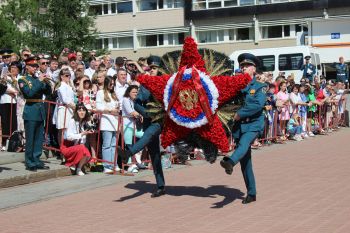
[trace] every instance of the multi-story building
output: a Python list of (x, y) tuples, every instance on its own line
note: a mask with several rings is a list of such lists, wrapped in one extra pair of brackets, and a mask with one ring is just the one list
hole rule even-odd
[(152, 54), (157, 55), (162, 55), (166, 52), (180, 49), (186, 35), (193, 35), (201, 47), (211, 48), (229, 55), (234, 51), (244, 49), (268, 48), (306, 44), (316, 47), (332, 49), (350, 47), (350, 1), (334, 0), (191, 0), (99, 0), (89, 1), (92, 9), (97, 13), (96, 23), (99, 39), (99, 47), (111, 50), (112, 56), (123, 55), (134, 59)]

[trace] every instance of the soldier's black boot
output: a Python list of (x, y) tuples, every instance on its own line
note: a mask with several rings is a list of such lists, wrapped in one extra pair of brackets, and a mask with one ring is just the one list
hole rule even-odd
[(242, 202), (242, 204), (248, 204), (252, 202), (255, 202), (256, 200), (256, 195), (247, 195), (247, 196)]
[(225, 157), (220, 161), (220, 165), (224, 168), (226, 173), (229, 175), (231, 175), (233, 171), (234, 163), (230, 158), (226, 157)]

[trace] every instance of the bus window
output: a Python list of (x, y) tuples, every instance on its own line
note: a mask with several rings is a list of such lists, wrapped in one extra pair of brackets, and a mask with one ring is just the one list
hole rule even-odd
[(279, 69), (280, 71), (291, 70), (298, 70), (300, 69), (302, 64), (303, 64), (303, 54), (301, 53), (298, 53), (294, 54), (283, 54), (279, 55)]
[(275, 69), (275, 56), (273, 55), (270, 55), (266, 56), (257, 56), (260, 60), (261, 63), (260, 68), (262, 72), (274, 71)]

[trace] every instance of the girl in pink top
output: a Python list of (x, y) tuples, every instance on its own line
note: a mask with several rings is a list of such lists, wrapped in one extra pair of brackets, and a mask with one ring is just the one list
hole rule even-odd
[(287, 91), (287, 86), (285, 82), (281, 82), (279, 86), (279, 90), (280, 90), (277, 94), (277, 99), (276, 104), (279, 111), (279, 117), (281, 129), (282, 136), (283, 135), (281, 139), (284, 140), (286, 139), (285, 133), (286, 125), (289, 119), (290, 119), (289, 104), (289, 94)]

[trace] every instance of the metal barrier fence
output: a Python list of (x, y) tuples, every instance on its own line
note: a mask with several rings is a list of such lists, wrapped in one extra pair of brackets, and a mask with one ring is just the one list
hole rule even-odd
[[(317, 125), (319, 133), (331, 128), (337, 127), (340, 125), (344, 125), (344, 112), (340, 111), (338, 103), (333, 103), (331, 104), (326, 104), (317, 106), (316, 111), (311, 113), (307, 119), (307, 123), (313, 121), (314, 125)], [(283, 119), (283, 113), (279, 113), (276, 109), (272, 111), (271, 118), (266, 117), (264, 132), (263, 136), (258, 140), (264, 144), (264, 143), (269, 141), (280, 142), (280, 136), (286, 135), (287, 131), (286, 128), (288, 122), (280, 119)], [(112, 164), (114, 168), (117, 166), (118, 154), (117, 148), (119, 144), (125, 150), (123, 116), (118, 116), (118, 128), (116, 138), (116, 148), (113, 162), (101, 159), (100, 152), (101, 133), (100, 128), (101, 117), (105, 113), (94, 110), (90, 112), (94, 114), (98, 121), (97, 131), (94, 133), (95, 135), (96, 142), (94, 150), (95, 151), (96, 161)], [(52, 119), (51, 110), (53, 106), (65, 106), (64, 123), (66, 127), (66, 116), (68, 108), (64, 105), (53, 101), (42, 100), (43, 103), (47, 104), (47, 112), (43, 148), (54, 151), (60, 152), (60, 148), (54, 147), (48, 144), (49, 131), (50, 123)], [(134, 156), (131, 164), (126, 164), (122, 163), (121, 173), (125, 176), (124, 167), (135, 163), (135, 159)], [(9, 138), (14, 130), (12, 127), (12, 120), (10, 122), (10, 135), (0, 135), (0, 137)], [(231, 135), (229, 138), (230, 145), (230, 149), (234, 150), (234, 142)], [(133, 142), (136, 143), (136, 128), (134, 123)], [(60, 145), (62, 145), (64, 138), (63, 136), (65, 131), (65, 128), (61, 133), (61, 140)], [(342, 100), (342, 110), (346, 110), (346, 101)], [(293, 112), (298, 113), (298, 106), (295, 107)], [(309, 124), (307, 127), (306, 125), (308, 131), (312, 131)], [(12, 119), (12, 109), (11, 107), (10, 119)], [(144, 160), (143, 162), (150, 162), (149, 157), (148, 160)], [(198, 155), (196, 159), (201, 159)], [(114, 174), (116, 174), (115, 168), (114, 170)]]

